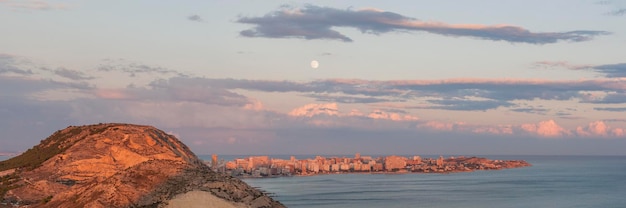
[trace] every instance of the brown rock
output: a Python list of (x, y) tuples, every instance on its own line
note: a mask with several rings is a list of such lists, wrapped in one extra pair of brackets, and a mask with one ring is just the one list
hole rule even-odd
[(12, 183), (11, 189), (2, 198), (4, 203), (32, 207), (162, 207), (175, 197), (193, 191), (197, 191), (209, 193), (238, 207), (284, 207), (284, 206), (238, 179), (213, 172), (205, 165), (179, 140), (153, 127), (125, 124), (101, 124), (85, 126), (70, 127), (57, 132), (41, 143), (10, 162), (0, 162), (0, 171), (11, 168), (15, 169), (15, 174), (20, 177)]

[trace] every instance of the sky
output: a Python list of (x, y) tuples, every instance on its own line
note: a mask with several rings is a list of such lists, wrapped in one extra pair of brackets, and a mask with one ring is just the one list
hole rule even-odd
[(180, 1), (0, 0), (0, 152), (23, 152), (56, 131), (70, 126), (112, 122), (151, 125), (179, 138), (197, 154), (360, 154), (535, 155), (626, 155), (626, 0), (481, 1), (295, 1), (186, 0)]

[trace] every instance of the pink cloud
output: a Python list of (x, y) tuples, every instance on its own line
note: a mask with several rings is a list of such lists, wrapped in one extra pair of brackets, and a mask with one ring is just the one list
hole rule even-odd
[(260, 101), (255, 99), (251, 99), (250, 102), (251, 103), (245, 104), (243, 108), (247, 110), (260, 111), (265, 109), (263, 105)]
[(325, 104), (308, 104), (298, 108), (294, 109), (290, 112), (289, 111), (288, 115), (296, 117), (312, 117), (318, 115), (324, 115), (337, 116), (339, 115), (337, 103), (329, 103)]
[(591, 122), (589, 125), (589, 129), (595, 134), (604, 136), (607, 135), (607, 132), (609, 128), (604, 122), (600, 121), (594, 121), (596, 122)]
[(364, 116), (364, 114), (357, 109), (352, 109), (350, 113), (349, 112), (348, 116)]
[(414, 116), (410, 115), (403, 115), (396, 113), (390, 113), (380, 110), (377, 109), (373, 111), (366, 117), (376, 119), (383, 119), (397, 121), (411, 121), (418, 120), (418, 118)]
[[(372, 119), (378, 119), (396, 121), (413, 121), (418, 120), (418, 117), (407, 114), (396, 113), (392, 112), (388, 112), (378, 109), (374, 110), (366, 115), (358, 110), (353, 108), (350, 113), (345, 114), (340, 112), (337, 103), (327, 103), (325, 104), (308, 104), (298, 108), (294, 109), (288, 113), (289, 116), (300, 117), (313, 117), (319, 115), (325, 115), (341, 117), (364, 117)], [(315, 125), (322, 126), (326, 126), (330, 123), (326, 122), (317, 121)]]
[(570, 135), (569, 131), (566, 130), (560, 126), (553, 120), (545, 120), (547, 121), (542, 121), (536, 124), (522, 124), (520, 127), (524, 130), (531, 133), (546, 137), (559, 137), (565, 135)]
[(590, 122), (586, 127), (578, 126), (576, 129), (576, 133), (580, 136), (599, 136), (604, 137), (613, 136), (620, 137), (625, 135), (624, 129), (620, 128), (614, 128), (609, 126), (603, 121), (593, 121), (595, 122)]
[[(531, 123), (530, 124), (512, 125), (508, 124), (504, 125), (476, 125), (463, 122), (452, 122), (430, 121), (420, 124), (416, 127), (421, 128), (427, 128), (440, 131), (452, 131), (478, 133), (485, 133), (499, 135), (512, 135), (520, 130), (538, 135), (538, 136), (551, 138), (565, 136), (573, 136), (572, 131), (564, 128), (559, 125), (553, 120), (548, 120), (544, 121), (541, 121), (535, 124)], [(601, 122), (593, 122), (586, 128), (578, 127), (575, 134), (579, 136), (602, 135), (612, 134), (613, 136), (624, 135), (624, 130), (619, 128), (610, 128)]]
[(599, 136), (609, 138), (621, 137), (626, 136), (626, 130), (623, 128), (612, 127), (608, 125), (603, 121), (595, 121), (590, 123), (585, 127), (579, 126), (573, 130), (566, 129), (557, 124), (555, 121), (550, 119), (550, 120), (541, 121), (535, 124), (533, 123), (517, 125), (506, 124), (500, 125), (482, 125), (470, 124), (463, 122), (452, 122), (430, 121), (418, 124), (416, 127), (422, 129), (428, 129), (440, 131), (462, 132), (483, 134), (484, 133), (498, 135), (511, 135), (522, 132), (528, 132), (543, 137), (551, 138), (560, 137), (590, 137)]

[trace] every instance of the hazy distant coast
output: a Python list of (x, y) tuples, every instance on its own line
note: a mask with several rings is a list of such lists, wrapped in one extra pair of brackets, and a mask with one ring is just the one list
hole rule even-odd
[(9, 157), (18, 155), (19, 153), (2, 152), (0, 152), (0, 156), (4, 156)]

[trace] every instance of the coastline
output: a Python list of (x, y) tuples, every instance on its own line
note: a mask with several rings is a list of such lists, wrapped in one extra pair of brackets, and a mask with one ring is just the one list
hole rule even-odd
[[(623, 201), (622, 193), (626, 190), (624, 183), (620, 183), (626, 167), (626, 156), (530, 156), (518, 158), (532, 163), (533, 167), (494, 171), (476, 171), (471, 173), (449, 174), (425, 174), (420, 175), (406, 174), (384, 175), (385, 174), (323, 175), (318, 177), (243, 179), (248, 183), (273, 195), (288, 207), (316, 208), (339, 207), (353, 208), (386, 207), (391, 208), (414, 207), (466, 207), (470, 208), (489, 207), (515, 208), (524, 207), (597, 207), (601, 204), (605, 207), (622, 207)], [(518, 157), (507, 157), (513, 159)]]
[(527, 167), (532, 165), (524, 160), (494, 160), (476, 156), (469, 157), (463, 156), (444, 158), (441, 155), (438, 159), (432, 158), (423, 158), (419, 156), (406, 157), (394, 155), (374, 158), (370, 156), (361, 156), (358, 152), (353, 158), (343, 157), (329, 157), (315, 156), (315, 158), (297, 159), (293, 155), (288, 159), (283, 159), (271, 158), (268, 156), (249, 156), (245, 158), (236, 158), (230, 161), (217, 161), (218, 155), (212, 155), (211, 161), (205, 161), (214, 171), (240, 178), (264, 178), (291, 177), (295, 176), (302, 177), (321, 175), (348, 174), (387, 174), (391, 175), (400, 174), (447, 174), (478, 171), (481, 170), (499, 170), (503, 169)]

